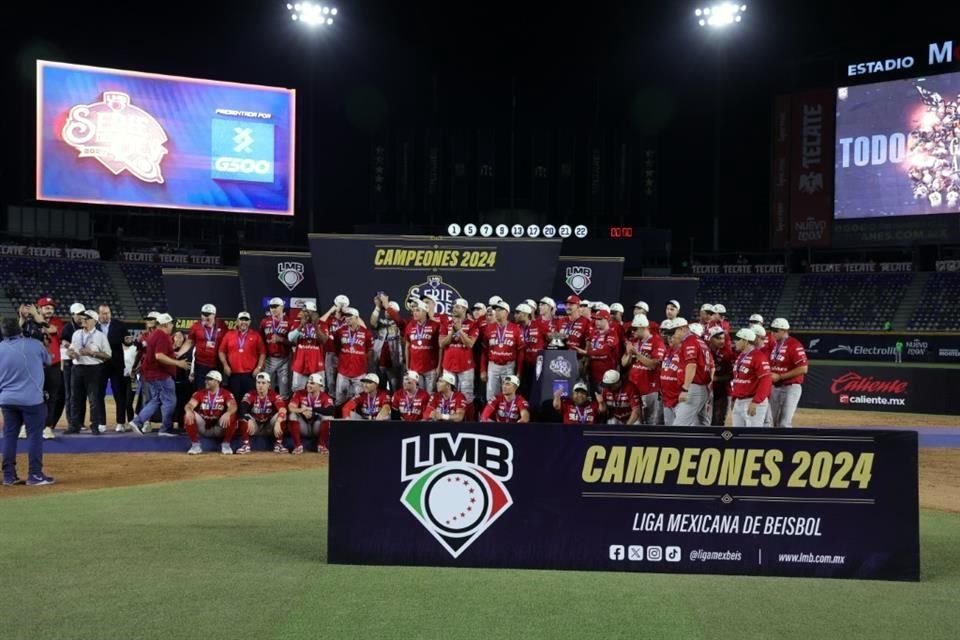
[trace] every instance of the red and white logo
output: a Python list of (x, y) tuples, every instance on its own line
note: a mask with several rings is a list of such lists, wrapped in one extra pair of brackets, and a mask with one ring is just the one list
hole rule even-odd
[(118, 175), (125, 170), (144, 182), (164, 183), (160, 163), (168, 151), (163, 145), (169, 140), (161, 125), (147, 112), (132, 104), (129, 94), (117, 91), (106, 91), (101, 102), (77, 105), (71, 108), (61, 132), (64, 141), (79, 152), (79, 158), (93, 157), (114, 174)]

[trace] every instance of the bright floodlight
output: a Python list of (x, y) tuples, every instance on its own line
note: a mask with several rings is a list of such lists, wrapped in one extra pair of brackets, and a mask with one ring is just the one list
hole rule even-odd
[(286, 4), (287, 8), (291, 15), (292, 20), (305, 24), (312, 27), (321, 26), (329, 26), (333, 24), (334, 20), (332, 16), (336, 16), (338, 12), (336, 8), (331, 7), (313, 2), (302, 2), (304, 3)]
[(706, 16), (706, 19), (699, 19), (698, 24), (703, 27), (710, 26), (708, 27), (720, 28), (741, 22), (742, 18), (741, 14), (746, 11), (748, 5), (744, 4), (741, 5), (730, 2), (725, 2), (708, 7), (695, 10), (695, 16)]

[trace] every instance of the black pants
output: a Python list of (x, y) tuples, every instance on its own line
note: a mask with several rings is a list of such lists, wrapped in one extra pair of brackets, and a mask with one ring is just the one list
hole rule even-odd
[(73, 424), (72, 380), (72, 375), (73, 365), (71, 360), (68, 359), (63, 361), (63, 388), (64, 408), (66, 415), (68, 426)]
[(113, 362), (108, 362), (103, 365), (104, 370), (101, 379), (101, 397), (105, 399), (107, 382), (109, 381), (115, 403), (115, 410), (116, 424), (121, 425), (126, 424), (127, 420), (127, 393), (128, 385), (124, 384), (123, 370), (122, 365), (118, 368)]
[(78, 432), (82, 427), (87, 403), (89, 402), (91, 417), (91, 430), (97, 430), (99, 425), (105, 424), (105, 410), (101, 384), (103, 373), (103, 365), (74, 365), (72, 375), (72, 390), (73, 414), (71, 418), (71, 429)]
[(131, 378), (125, 376), (123, 379), (123, 383), (126, 396), (126, 413), (131, 419), (137, 415), (134, 409), (134, 395), (133, 382)]
[(235, 373), (229, 376), (227, 387), (235, 397), (238, 407), (246, 393), (256, 388), (256, 384), (255, 379), (252, 373), (241, 374)]
[(47, 414), (45, 426), (50, 427), (56, 426), (63, 411), (64, 405), (64, 378), (59, 363), (44, 367), (44, 391)]
[(724, 426), (729, 406), (729, 396), (726, 392), (720, 393), (715, 391), (713, 398), (713, 405), (711, 426)]

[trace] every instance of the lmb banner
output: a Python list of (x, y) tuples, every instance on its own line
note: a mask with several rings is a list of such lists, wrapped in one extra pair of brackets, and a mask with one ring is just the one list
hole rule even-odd
[(623, 428), (587, 430), (552, 424), (512, 426), (468, 424), (453, 428), (407, 427), (400, 423), (340, 424), (333, 426), (331, 445), (328, 556), (330, 563), (662, 572), (912, 580), (919, 579), (917, 436), (915, 432), (804, 429), (791, 431)]
[(450, 313), (456, 298), (464, 298), (472, 305), (477, 302), (486, 303), (491, 296), (498, 295), (514, 307), (528, 297), (536, 300), (552, 291), (561, 244), (560, 240), (481, 238), (460, 238), (416, 236), (338, 235), (310, 234), (309, 239), (321, 312), (325, 311), (337, 294), (345, 294), (364, 316), (373, 306), (373, 298), (382, 291), (402, 306), (409, 295), (420, 297), (429, 293), (438, 297), (440, 313)]

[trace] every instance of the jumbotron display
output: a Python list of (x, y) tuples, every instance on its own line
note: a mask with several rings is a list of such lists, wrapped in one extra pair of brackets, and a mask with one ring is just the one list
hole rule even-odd
[(835, 170), (835, 219), (847, 219), (951, 213), (960, 212), (960, 72), (936, 76), (839, 88), (837, 99), (837, 140)]
[(294, 215), (295, 91), (287, 89), (37, 61), (37, 199), (74, 202), (285, 215)]

